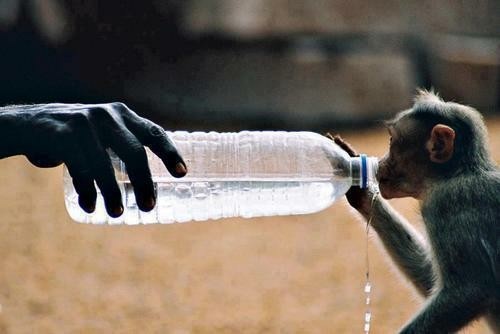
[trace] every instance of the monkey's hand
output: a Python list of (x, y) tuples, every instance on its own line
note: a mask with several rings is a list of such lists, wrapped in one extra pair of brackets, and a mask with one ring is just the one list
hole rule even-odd
[[(364, 216), (367, 217), (370, 215), (372, 197), (375, 195), (368, 189), (362, 189), (356, 186), (352, 186), (346, 194), (346, 197), (350, 205), (358, 211)], [(332, 136), (328, 134), (327, 136), (331, 139), (340, 147), (345, 151), (352, 157), (358, 157), (359, 155), (353, 147), (347, 142), (342, 139), (340, 135)]]
[(177, 178), (186, 175), (186, 167), (181, 157), (163, 129), (154, 123), (139, 116), (122, 103), (92, 105), (76, 104), (48, 104), (24, 106), (13, 106), (0, 108), (0, 158), (21, 154), (26, 156), (30, 162), (39, 167), (53, 167), (65, 162), (72, 178), (75, 189), (79, 196), (79, 204), (85, 211), (90, 213), (95, 209), (96, 195), (95, 182), (100, 189), (103, 196), (108, 214), (114, 217), (120, 216), (124, 212), (120, 191), (115, 178), (111, 161), (105, 149), (110, 148), (124, 161), (130, 179), (133, 186), (139, 208), (144, 211), (150, 211), (156, 204), (155, 192), (144, 145), (148, 146), (154, 153), (160, 157), (171, 174)]

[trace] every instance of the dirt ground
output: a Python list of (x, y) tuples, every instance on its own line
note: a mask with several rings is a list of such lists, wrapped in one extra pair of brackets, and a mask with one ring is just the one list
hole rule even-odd
[[(324, 211), (313, 215), (245, 220), (235, 219), (214, 222), (145, 226), (92, 226), (73, 223), (64, 210), (61, 168), (46, 170), (34, 168), (21, 157), (0, 160), (0, 204), (2, 221), (0, 225), (0, 333), (314, 333), (362, 333), (364, 311), (365, 239), (364, 226), (343, 200)], [(377, 243), (377, 236), (372, 236), (369, 245), (373, 284), (372, 303), (372, 333), (394, 333), (421, 305), (422, 301), (389, 263), (387, 256)], [(343, 135), (361, 151), (380, 156), (387, 146), (387, 135), (381, 128)], [(500, 118), (488, 120), (492, 150), (496, 159), (500, 162)], [(408, 218), (419, 226), (418, 205), (413, 199), (392, 201)], [(477, 322), (464, 333), (488, 333), (482, 322)]]

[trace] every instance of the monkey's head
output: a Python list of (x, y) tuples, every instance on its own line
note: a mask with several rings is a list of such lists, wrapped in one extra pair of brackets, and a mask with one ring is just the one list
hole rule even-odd
[(377, 177), (383, 198), (413, 197), (420, 199), (427, 190), (438, 181), (445, 181), (462, 173), (473, 172), (479, 169), (490, 169), (494, 166), (486, 146), (487, 132), (481, 115), (473, 108), (450, 102), (445, 102), (432, 92), (418, 91), (413, 108), (401, 112), (393, 119), (386, 123), (390, 138), (390, 146), (389, 151), (380, 161)]

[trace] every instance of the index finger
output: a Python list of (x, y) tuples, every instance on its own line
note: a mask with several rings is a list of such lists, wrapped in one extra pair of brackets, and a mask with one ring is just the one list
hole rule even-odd
[(153, 153), (157, 155), (161, 159), (168, 170), (174, 177), (181, 177), (185, 176), (187, 172), (187, 168), (185, 163), (175, 147), (175, 146), (162, 127), (147, 119), (141, 117), (133, 113), (125, 121), (126, 125), (139, 140), (144, 145), (149, 147)]

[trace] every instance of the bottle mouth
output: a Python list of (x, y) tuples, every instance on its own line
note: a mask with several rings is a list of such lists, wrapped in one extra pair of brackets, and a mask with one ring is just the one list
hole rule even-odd
[(351, 165), (351, 172), (353, 183), (353, 185), (359, 186), (362, 189), (366, 189), (369, 185), (369, 184), (375, 180), (375, 176), (378, 168), (378, 159), (374, 157), (369, 157), (365, 154), (362, 154), (358, 157), (352, 158)]

